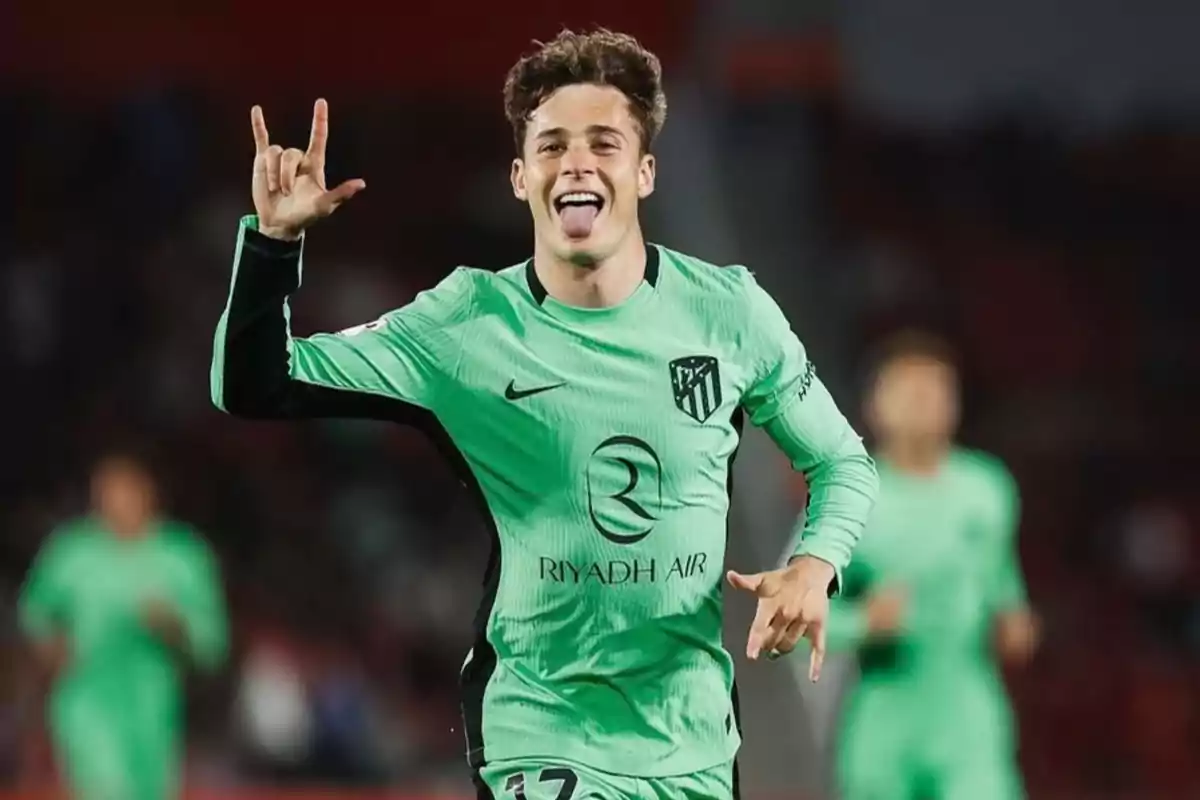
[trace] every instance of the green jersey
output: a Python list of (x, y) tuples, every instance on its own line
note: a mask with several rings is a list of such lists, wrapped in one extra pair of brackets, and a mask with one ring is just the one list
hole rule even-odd
[[(983, 453), (958, 449), (951, 452), (936, 474), (927, 477), (906, 474), (880, 462), (880, 496), (868, 526), (869, 534), (846, 573), (847, 597), (879, 587), (896, 587), (906, 592), (908, 603), (901, 634), (888, 642), (863, 650), (864, 668), (869, 674), (876, 665), (900, 670), (971, 660), (984, 664), (992, 662), (991, 633), (996, 613), (1025, 604), (1025, 589), (1015, 553), (1015, 535), (1018, 517), (1018, 493), (1012, 477), (998, 460)], [(865, 643), (866, 621), (862, 606), (852, 598), (835, 601), (830, 622), (831, 646), (858, 646)]]
[(252, 216), (240, 227), (230, 299), (217, 329), (212, 374), (213, 400), (229, 413), (250, 417), (359, 416), (420, 425), (436, 438), (462, 473), (494, 535), (476, 637), (462, 673), (463, 711), (469, 761), (546, 757), (572, 761), (617, 774), (655, 777), (698, 771), (730, 760), (740, 740), (734, 715), (732, 662), (721, 641), (722, 581), (731, 467), (744, 417), (765, 428), (813, 483), (813, 500), (797, 552), (819, 556), (839, 569), (847, 563), (873, 501), (877, 476), (859, 438), (837, 409), (780, 310), (743, 267), (719, 268), (665, 248), (648, 245), (645, 281), (617, 307), (583, 310), (549, 298), (530, 261), (494, 272), (461, 267), (409, 304), (368, 324), (337, 333), (295, 339), (289, 331), (287, 297), (299, 287), (302, 245), (262, 237)]
[[(845, 572), (846, 594), (833, 602), (828, 633), (831, 647), (856, 647), (863, 678), (845, 701), (837, 759), (841, 795), (850, 800), (884, 797), (938, 796), (1014, 800), (1023, 796), (1015, 755), (1012, 716), (992, 648), (995, 614), (1025, 604), (1025, 592), (1015, 553), (1018, 497), (1014, 482), (999, 461), (982, 453), (954, 449), (933, 476), (918, 476), (900, 472), (881, 460), (879, 498), (863, 544)], [(864, 611), (856, 596), (887, 587), (906, 592), (907, 603), (898, 634), (868, 639)]]
[(156, 531), (140, 539), (122, 540), (110, 533), (100, 521), (89, 517), (70, 522), (52, 533), (30, 569), (20, 597), (20, 618), (23, 629), (33, 638), (62, 636), (70, 652), (64, 672), (57, 677), (52, 702), (52, 721), (56, 724), (76, 717), (81, 703), (91, 708), (106, 706), (116, 718), (139, 714), (139, 708), (158, 719), (173, 719), (180, 696), (179, 662), (169, 646), (144, 625), (141, 616), (148, 602), (162, 603), (179, 615), (185, 632), (188, 654), (200, 667), (216, 667), (224, 656), (227, 644), (226, 618), (216, 568), (207, 545), (186, 526), (171, 522), (158, 523)]

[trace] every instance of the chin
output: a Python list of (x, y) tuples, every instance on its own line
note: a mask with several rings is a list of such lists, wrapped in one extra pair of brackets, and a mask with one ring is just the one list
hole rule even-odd
[(595, 267), (609, 255), (598, 241), (594, 233), (584, 239), (571, 239), (561, 235), (559, 244), (556, 248), (558, 257), (567, 262), (580, 267)]
[(579, 247), (569, 249), (565, 254), (565, 260), (577, 267), (592, 268), (596, 267), (604, 258), (588, 246), (584, 245)]

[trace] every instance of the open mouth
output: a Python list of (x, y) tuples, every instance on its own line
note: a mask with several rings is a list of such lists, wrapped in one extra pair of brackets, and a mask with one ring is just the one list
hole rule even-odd
[(554, 208), (561, 215), (566, 210), (572, 208), (592, 208), (597, 215), (604, 205), (604, 199), (597, 194), (592, 192), (572, 192), (560, 196), (554, 200)]
[(562, 194), (554, 200), (554, 206), (559, 218), (563, 232), (568, 238), (578, 241), (590, 236), (596, 221), (604, 205), (604, 199), (596, 193), (588, 191), (577, 191)]

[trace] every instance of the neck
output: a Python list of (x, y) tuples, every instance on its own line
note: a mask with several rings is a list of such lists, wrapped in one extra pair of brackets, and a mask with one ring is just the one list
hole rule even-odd
[(143, 538), (150, 532), (151, 524), (151, 518), (123, 520), (106, 519), (107, 526), (118, 539), (128, 541), (137, 540)]
[(951, 447), (950, 441), (940, 437), (915, 437), (911, 438), (894, 438), (883, 443), (879, 451), (881, 458), (898, 471), (918, 475), (931, 475), (937, 472)]
[(617, 251), (604, 260), (588, 266), (581, 266), (558, 256), (540, 240), (535, 243), (534, 268), (548, 295), (563, 304), (584, 308), (603, 308), (619, 305), (636, 291), (645, 276), (646, 268), (646, 247), (640, 229), (635, 229), (625, 239)]

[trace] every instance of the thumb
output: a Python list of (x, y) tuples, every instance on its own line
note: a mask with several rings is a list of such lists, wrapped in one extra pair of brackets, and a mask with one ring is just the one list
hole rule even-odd
[(362, 179), (352, 179), (343, 182), (333, 189), (325, 192), (316, 201), (317, 212), (323, 216), (330, 214), (346, 201), (365, 188), (366, 184)]
[(748, 575), (744, 575), (735, 571), (731, 570), (727, 572), (727, 579), (730, 585), (736, 589), (752, 592), (757, 592), (763, 581), (763, 574), (759, 573)]

